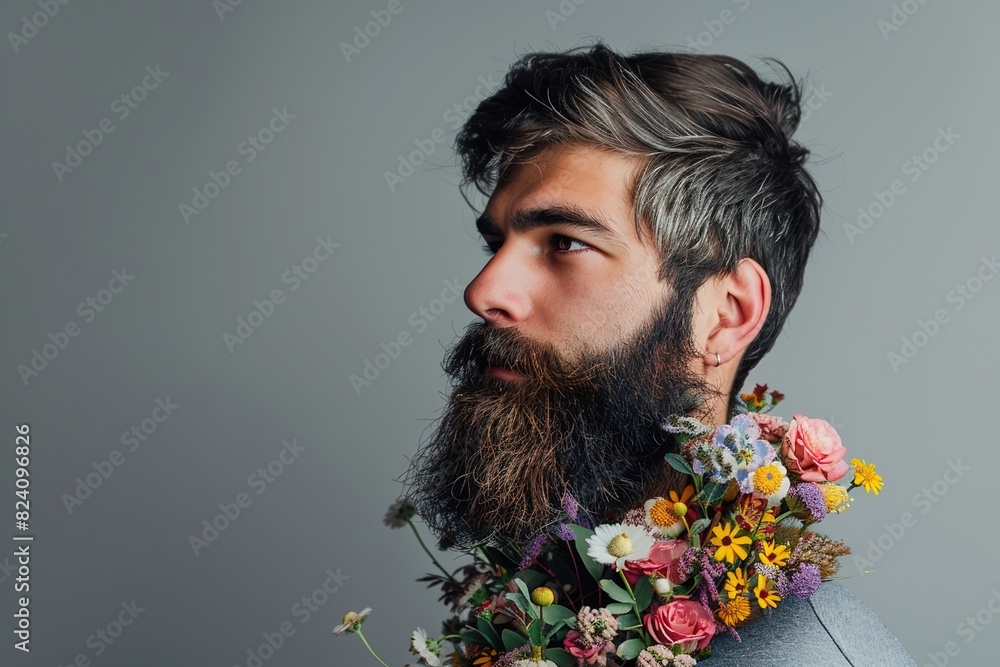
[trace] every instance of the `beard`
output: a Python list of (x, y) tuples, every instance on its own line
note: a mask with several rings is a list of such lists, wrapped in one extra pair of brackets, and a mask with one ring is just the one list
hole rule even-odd
[[(661, 422), (671, 414), (695, 416), (692, 412), (707, 405), (707, 396), (723, 396), (690, 368), (701, 355), (694, 346), (691, 327), (694, 298), (675, 298), (671, 304), (661, 304), (637, 333), (608, 350), (585, 353), (580, 360), (568, 363), (554, 346), (528, 340), (513, 327), (500, 328), (477, 320), (446, 354), (443, 368), (455, 386), (433, 435), (411, 463), (408, 495), (416, 510), (439, 539), (439, 546), (467, 548), (502, 541), (523, 544), (570, 521), (587, 525), (637, 506), (670, 475), (663, 455), (678, 451), (676, 437), (662, 429)], [(515, 381), (482, 374), (485, 365), (510, 367), (524, 375)], [(578, 505), (581, 518), (568, 516), (563, 503), (567, 493)]]

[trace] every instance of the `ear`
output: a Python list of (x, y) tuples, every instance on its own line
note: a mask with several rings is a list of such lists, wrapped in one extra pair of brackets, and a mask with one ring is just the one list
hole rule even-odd
[(703, 340), (703, 349), (710, 351), (708, 365), (715, 366), (715, 353), (719, 354), (722, 365), (738, 356), (751, 344), (762, 328), (770, 308), (771, 290), (769, 277), (760, 264), (750, 258), (742, 258), (733, 273), (716, 278), (705, 285), (706, 289), (702, 310), (707, 333)]

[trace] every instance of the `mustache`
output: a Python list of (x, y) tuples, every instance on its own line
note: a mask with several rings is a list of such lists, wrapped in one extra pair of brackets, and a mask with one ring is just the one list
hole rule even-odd
[(608, 358), (614, 359), (615, 355), (587, 356), (575, 363), (568, 363), (554, 345), (531, 340), (513, 327), (498, 327), (482, 321), (470, 323), (461, 340), (448, 351), (442, 365), (444, 372), (453, 379), (459, 380), (481, 375), (487, 366), (504, 367), (521, 373), (529, 383), (541, 387), (571, 390), (593, 384), (596, 379), (613, 370)]

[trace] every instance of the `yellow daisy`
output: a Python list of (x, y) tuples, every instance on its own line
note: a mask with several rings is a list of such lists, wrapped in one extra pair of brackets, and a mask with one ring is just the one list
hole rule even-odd
[(726, 522), (724, 526), (715, 526), (712, 530), (713, 536), (710, 540), (711, 544), (718, 547), (713, 558), (720, 561), (724, 559), (727, 563), (731, 564), (735, 562), (736, 558), (745, 559), (748, 554), (746, 548), (752, 541), (749, 536), (738, 536), (739, 528), (730, 522)]
[(760, 561), (765, 564), (783, 568), (787, 563), (787, 559), (791, 556), (789, 549), (783, 544), (776, 544), (770, 541), (762, 541), (762, 549), (758, 554)]
[(736, 568), (736, 570), (727, 573), (726, 580), (724, 588), (730, 598), (737, 598), (747, 589), (747, 580), (743, 568)]
[(863, 486), (866, 492), (873, 493), (877, 496), (883, 485), (882, 477), (876, 473), (875, 464), (868, 464), (862, 459), (853, 458), (851, 461), (854, 473), (854, 485)]
[(756, 586), (754, 590), (754, 594), (757, 599), (759, 606), (763, 609), (770, 607), (775, 608), (782, 597), (774, 589), (774, 582), (763, 575), (758, 575)]

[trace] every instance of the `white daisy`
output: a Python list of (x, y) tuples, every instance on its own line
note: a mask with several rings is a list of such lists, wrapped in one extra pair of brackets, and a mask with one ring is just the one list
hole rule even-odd
[(422, 629), (418, 628), (411, 634), (411, 641), (410, 650), (430, 667), (440, 667), (442, 663), (438, 655), (431, 650), (437, 648), (435, 640), (430, 640), (431, 646), (428, 645), (428, 634)]
[(333, 635), (339, 635), (345, 632), (353, 633), (359, 628), (364, 618), (373, 610), (369, 607), (365, 607), (361, 612), (349, 612), (343, 616), (343, 623), (336, 626), (333, 630)]
[(393, 503), (386, 512), (383, 520), (384, 524), (394, 529), (406, 527), (407, 523), (415, 514), (415, 508), (412, 502), (407, 498), (401, 498)]
[(559, 667), (556, 663), (547, 659), (542, 660), (524, 659), (516, 663), (517, 667)]
[(790, 482), (785, 466), (776, 459), (767, 464), (757, 467), (749, 478), (752, 482), (754, 496), (766, 499), (769, 507), (775, 507), (785, 498), (790, 487)]
[(593, 535), (587, 538), (589, 556), (598, 562), (605, 564), (612, 565), (617, 569), (623, 568), (626, 561), (638, 560), (648, 557), (650, 549), (654, 543), (654, 539), (643, 527), (619, 523), (615, 524), (603, 524), (596, 527)]
[(663, 538), (674, 538), (680, 535), (685, 529), (684, 523), (674, 511), (674, 503), (667, 498), (655, 497), (646, 501), (643, 507), (645, 524)]

